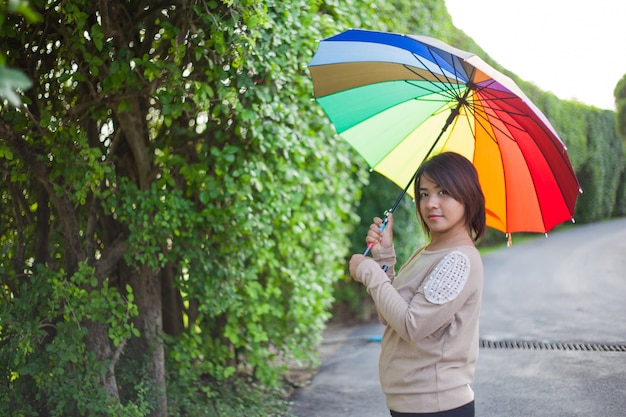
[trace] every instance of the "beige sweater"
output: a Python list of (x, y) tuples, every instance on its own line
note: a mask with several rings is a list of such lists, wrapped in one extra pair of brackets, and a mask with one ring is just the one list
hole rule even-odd
[[(374, 252), (374, 260), (363, 261), (355, 271), (359, 281), (363, 282), (374, 301), (381, 320), (386, 327), (383, 337), (379, 365), (380, 382), (390, 410), (401, 412), (428, 413), (450, 410), (466, 404), (475, 398), (469, 385), (473, 380), (479, 345), (478, 325), (483, 282), (483, 265), (478, 251), (471, 245), (437, 251), (417, 250), (394, 278), (395, 251), (391, 248)], [(384, 263), (389, 267), (386, 274), (381, 268)]]

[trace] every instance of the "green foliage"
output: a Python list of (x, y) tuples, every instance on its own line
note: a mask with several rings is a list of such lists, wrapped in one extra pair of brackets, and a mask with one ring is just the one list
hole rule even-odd
[(176, 244), (179, 240), (184, 241), (194, 237), (191, 231), (197, 226), (200, 219), (190, 201), (182, 196), (182, 191), (178, 189), (158, 188), (156, 183), (152, 183), (151, 189), (144, 191), (139, 190), (135, 184), (123, 180), (118, 187), (110, 195), (105, 207), (111, 211), (115, 218), (127, 226), (129, 231), (128, 244), (136, 250), (125, 253), (126, 261), (131, 265), (146, 265), (154, 269), (164, 268), (169, 262), (174, 262), (185, 254), (178, 252), (183, 247)]
[[(73, 416), (135, 405), (135, 411), (149, 413), (158, 390), (141, 388), (149, 385), (150, 353), (142, 352), (134, 338), (141, 338), (142, 307), (150, 303), (142, 292), (130, 292), (145, 279), (138, 271), (172, 274), (174, 295), (161, 301), (175, 308), (168, 313), (184, 325), (161, 337), (165, 344), (171, 413), (179, 413), (178, 405), (216, 401), (216, 386), (247, 374), (264, 386), (276, 384), (288, 358), (312, 359), (319, 336), (329, 313), (333, 284), (341, 277), (348, 244), (347, 234), (355, 220), (352, 209), (359, 184), (345, 143), (336, 140), (320, 109), (310, 99), (311, 84), (305, 68), (318, 39), (329, 34), (311, 33), (326, 16), (305, 1), (283, 5), (249, 2), (193, 4), (189, 7), (147, 11), (134, 2), (115, 5), (125, 12), (112, 21), (113, 8), (95, 11), (90, 2), (70, 1), (53, 8), (46, 2), (39, 2), (48, 21), (34, 32), (48, 43), (33, 48), (25, 32), (14, 32), (15, 43), (25, 46), (13, 59), (41, 60), (41, 66), (23, 65), (39, 87), (29, 98), (30, 114), (3, 111), (2, 118), (20, 131), (19, 141), (2, 142), (3, 168), (14, 180), (12, 187), (23, 189), (33, 213), (8, 222), (26, 241), (5, 233), (2, 241), (9, 255), (2, 260), (7, 279), (23, 268), (39, 278), (41, 260), (48, 259), (50, 291), (72, 291), (72, 325), (60, 324), (64, 331), (33, 342), (37, 350), (23, 362), (37, 365), (38, 372), (57, 372), (48, 361), (37, 362), (44, 351), (84, 353), (76, 378), (57, 378), (55, 387), (31, 380), (12, 365), (5, 373), (11, 392), (21, 385), (41, 399), (36, 407)], [(115, 370), (120, 400), (104, 396), (101, 375), (116, 358), (114, 352), (121, 352), (118, 363), (130, 366)], [(137, 310), (102, 313), (106, 298), (118, 306), (115, 294), (124, 294)], [(99, 330), (95, 323), (105, 326), (107, 339), (96, 346), (105, 357), (97, 356), (87, 338), (86, 329)], [(85, 377), (91, 382), (83, 385), (94, 392), (88, 409), (80, 391), (72, 401), (63, 400)], [(110, 36), (116, 22), (123, 26), (127, 17), (134, 16), (138, 32), (122, 36)], [(86, 264), (98, 267), (86, 282), (68, 284), (63, 275), (82, 276)], [(34, 253), (38, 241), (47, 242), (45, 256), (33, 260), (16, 256), (24, 251)], [(24, 296), (44, 296), (43, 287), (24, 284)], [(64, 317), (65, 304), (60, 301), (50, 305), (48, 315)], [(3, 198), (9, 208), (18, 203), (18, 194), (7, 189)], [(198, 387), (199, 392), (175, 389), (186, 384)], [(28, 160), (24, 147), (34, 154), (37, 161)], [(7, 298), (16, 297), (16, 289), (7, 288)], [(16, 211), (7, 210), (3, 217), (11, 219)], [(118, 256), (120, 244), (130, 249)], [(117, 350), (130, 338), (128, 349)], [(70, 294), (54, 294), (59, 301)], [(10, 315), (16, 305), (8, 303)]]
[(106, 373), (109, 363), (98, 361), (93, 352), (88, 350), (85, 341), (88, 331), (84, 325), (85, 321), (99, 322), (106, 326), (109, 335), (115, 346), (119, 346), (138, 332), (129, 319), (138, 314), (129, 287), (124, 297), (114, 288), (106, 284), (97, 289), (93, 268), (81, 264), (80, 269), (68, 279), (64, 272), (40, 268), (30, 277), (29, 285), (35, 286), (38, 291), (29, 291), (25, 284), (19, 291), (8, 294), (5, 287), (3, 298), (0, 326), (2, 330), (0, 357), (4, 365), (0, 368), (3, 380), (0, 407), (0, 415), (12, 415), (10, 411), (20, 410), (26, 415), (38, 415), (37, 410), (47, 409), (50, 416), (104, 414), (115, 411), (119, 416), (134, 416), (141, 403), (124, 405), (112, 403), (97, 381)]
[(175, 417), (182, 417), (191, 416), (198, 417), (231, 416), (245, 415), (254, 417), (287, 416), (288, 403), (283, 397), (284, 391), (279, 387), (270, 387), (264, 386), (253, 379), (248, 378), (232, 379), (218, 383), (208, 383), (204, 381), (194, 381), (189, 384), (179, 385), (177, 381), (169, 387), (172, 398), (170, 406), (174, 411), (171, 415)]
[[(219, 380), (250, 370), (264, 384), (273, 384), (282, 370), (277, 360), (290, 356), (312, 358), (332, 300), (332, 285), (342, 274), (341, 262), (346, 251), (346, 232), (353, 219), (350, 201), (337, 197), (354, 195), (356, 186), (352, 177), (346, 144), (333, 140), (319, 109), (308, 98), (310, 83), (304, 67), (314, 46), (315, 37), (302, 37), (301, 27), (311, 28), (306, 19), (317, 18), (307, 13), (308, 3), (292, 3), (270, 7), (263, 24), (274, 28), (272, 34), (260, 31), (253, 50), (248, 50), (246, 60), (236, 64), (236, 73), (228, 75), (229, 83), (215, 86), (212, 91), (227, 98), (227, 106), (216, 106), (208, 118), (227, 120), (227, 130), (207, 125), (212, 142), (197, 146), (199, 163), (180, 167), (188, 192), (199, 197), (206, 236), (193, 240), (204, 245), (195, 257), (193, 249), (187, 249), (189, 279), (180, 283), (182, 292), (202, 301), (191, 331), (172, 348), (173, 369), (190, 383), (206, 373)], [(221, 21), (225, 25), (216, 29), (228, 37), (234, 25)], [(232, 146), (233, 134), (241, 135), (241, 146)], [(193, 353), (208, 352), (203, 354), (201, 364)]]
[[(615, 119), (616, 121), (616, 131), (624, 146), (625, 159), (626, 161), (626, 75), (620, 79), (620, 80), (616, 86), (614, 92), (616, 107)], [(626, 215), (626, 169), (622, 172), (617, 193), (617, 200), (615, 214), (617, 216), (622, 216)]]
[(626, 167), (626, 151), (621, 140), (616, 135), (612, 124), (614, 117), (612, 113), (607, 111), (594, 110), (588, 112), (588, 118), (593, 121), (588, 124), (588, 142), (589, 156), (581, 168), (579, 177), (584, 193), (580, 196), (577, 211), (582, 222), (589, 222), (609, 218), (615, 215), (624, 215), (623, 210), (620, 214), (618, 203), (623, 195), (619, 196), (620, 186), (623, 193), (623, 178)]

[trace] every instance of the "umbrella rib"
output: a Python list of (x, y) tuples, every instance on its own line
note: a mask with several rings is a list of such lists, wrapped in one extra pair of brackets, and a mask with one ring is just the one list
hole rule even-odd
[[(489, 105), (491, 103), (508, 101), (508, 98), (493, 98), (485, 97), (480, 100), (474, 100), (470, 103), (468, 105), (475, 117), (479, 115), (475, 110), (478, 106), (475, 102), (480, 101), (480, 106), (484, 109), (486, 114), (489, 114), (487, 110), (503, 112), (509, 115), (528, 118), (526, 114), (516, 109), (513, 111), (502, 108)], [(495, 125), (489, 123), (489, 120), (480, 113), (479, 117), (477, 117), (478, 121), (484, 121), (488, 125), (496, 129), (515, 142), (515, 139), (507, 132)], [(527, 132), (517, 124), (513, 124), (493, 114), (500, 121), (511, 129), (519, 130), (521, 132)], [(481, 123), (482, 128), (487, 127)], [(496, 138), (492, 137), (493, 140), (497, 142)], [(482, 88), (483, 94), (487, 94)]]
[[(483, 121), (495, 128), (514, 141), (515, 139), (505, 131), (496, 126), (491, 125), (486, 117), (477, 117), (475, 100), (465, 100), (463, 105), (467, 106), (474, 115), (478, 122), (485, 130), (486, 132), (490, 132), (482, 122)], [(483, 86), (472, 83), (472, 87), (475, 91), (476, 94), (483, 92), (483, 94), (487, 94), (487, 86)], [(480, 100), (482, 109), (487, 109), (494, 110), (495, 107), (484, 105), (484, 100)], [(494, 101), (505, 100), (503, 99), (485, 97), (486, 101)], [(518, 126), (512, 125), (503, 120), (502, 122), (515, 128), (521, 130)], [(490, 133), (489, 135), (493, 141), (497, 143), (497, 138)], [(515, 114), (520, 116), (524, 116), (524, 114), (511, 113), (503, 109), (501, 110), (511, 114)], [(459, 94), (452, 97), (459, 99)], [(456, 67), (453, 62), (453, 67), (456, 73)], [(469, 78), (472, 79), (474, 74), (473, 72)], [(472, 71), (476, 71), (474, 67)]]
[[(434, 88), (430, 89), (420, 85), (420, 86), (415, 85), (412, 80), (405, 80), (406, 83), (413, 85), (434, 94), (440, 94), (448, 98), (444, 100), (439, 100), (431, 99), (431, 100), (420, 98), (420, 100), (437, 102), (440, 101), (448, 102), (452, 99), (458, 97), (451, 92), (454, 91), (450, 89), (446, 89)], [(428, 81), (431, 85), (435, 86), (434, 82), (423, 77), (422, 77), (424, 81)], [(407, 69), (411, 70), (408, 66)], [(419, 74), (415, 74), (419, 76)]]
[[(493, 103), (500, 102), (504, 103), (509, 101), (513, 101), (517, 98), (513, 97), (504, 97), (506, 98), (498, 97), (488, 97), (488, 90), (482, 89), (480, 90), (484, 95), (481, 101), (487, 103)], [(513, 107), (516, 111), (507, 110), (503, 108), (497, 108), (497, 109), (507, 113), (507, 114), (512, 115), (524, 117), (527, 115), (518, 109)], [(487, 107), (491, 109), (496, 109), (496, 107), (492, 106)]]
[[(413, 70), (411, 66), (405, 64), (404, 66), (406, 69), (430, 84), (434, 88), (428, 88), (420, 85), (419, 87), (431, 93), (437, 94), (441, 94), (449, 98), (446, 100), (424, 100), (427, 101), (449, 101), (454, 98), (458, 96), (452, 88), (438, 88), (438, 85), (433, 81), (428, 79), (422, 75)], [(435, 74), (431, 72), (431, 74), (437, 78), (437, 83), (444, 85), (450, 85), (450, 82), (443, 81)], [(409, 84), (414, 85), (412, 80), (405, 80), (405, 82)]]
[[(547, 135), (551, 136), (553, 133), (547, 129), (543, 123), (540, 123), (531, 117), (530, 117), (528, 112), (520, 111), (516, 106), (512, 106), (516, 111), (511, 110), (493, 106), (482, 106), (485, 108), (495, 110), (512, 116), (521, 117), (532, 120), (533, 124), (541, 130)], [(496, 117), (504, 124), (510, 128), (513, 128), (519, 131), (524, 132), (528, 132), (528, 129), (522, 128), (521, 125), (509, 123), (495, 115), (493, 116)], [(509, 100), (513, 100), (513, 98), (485, 98), (484, 101), (487, 102), (505, 102)]]
[[(513, 141), (516, 139), (507, 131), (502, 129), (498, 126), (490, 123), (487, 117), (483, 116), (482, 113), (477, 113), (475, 109), (477, 105), (473, 103), (471, 105), (467, 104), (472, 108), (472, 112), (476, 120), (493, 141), (497, 143), (498, 139), (491, 133), (489, 127), (502, 133), (506, 137)], [(518, 130), (523, 131), (520, 127), (498, 118), (501, 122), (511, 128), (514, 128)], [(481, 107), (489, 109), (493, 109), (494, 108), (482, 106)]]
[[(457, 98), (461, 95), (460, 88), (455, 88), (455, 84), (459, 86), (462, 84), (453, 82), (445, 73), (446, 72), (439, 63), (438, 58), (430, 47), (427, 46), (428, 51), (433, 59), (429, 62), (433, 62), (439, 68), (441, 75), (428, 70), (436, 79), (440, 84), (450, 86), (450, 88), (444, 89), (437, 88), (433, 93), (445, 93), (450, 98)], [(433, 81), (427, 79), (415, 71), (409, 66), (405, 64), (404, 67), (417, 76), (428, 82), (435, 87), (436, 87)], [(413, 57), (426, 69), (428, 68), (422, 57), (412, 52)], [(455, 74), (459, 73), (456, 66), (456, 62), (453, 60), (452, 64)]]

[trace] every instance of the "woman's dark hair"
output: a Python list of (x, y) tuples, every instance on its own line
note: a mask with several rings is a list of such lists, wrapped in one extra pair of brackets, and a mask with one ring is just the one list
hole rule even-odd
[[(463, 204), (465, 208), (465, 221), (469, 228), (474, 241), (478, 241), (485, 233), (486, 225), (486, 218), (485, 201), (476, 170), (472, 163), (462, 155), (451, 152), (444, 152), (433, 157), (422, 163), (416, 174), (414, 186), (415, 198), (419, 198), (420, 179), (424, 176), (438, 185), (444, 188), (450, 193), (451, 197)], [(419, 218), (423, 228), (430, 236), (430, 231), (420, 213)]]

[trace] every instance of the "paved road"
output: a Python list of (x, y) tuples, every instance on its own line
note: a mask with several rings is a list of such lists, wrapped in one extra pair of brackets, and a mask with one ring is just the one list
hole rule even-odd
[[(473, 387), (476, 394), (476, 416), (481, 417), (618, 417), (626, 414), (626, 218), (603, 223), (577, 226), (518, 244), (512, 247), (484, 255), (485, 273), (484, 296), (481, 317), (481, 338), (484, 342)], [(376, 323), (356, 326), (343, 333), (338, 349), (325, 360), (310, 385), (294, 394), (291, 412), (295, 417), (331, 417), (336, 416), (380, 417), (389, 415), (378, 380), (377, 363), (380, 345), (372, 341), (382, 335), (382, 326)]]

